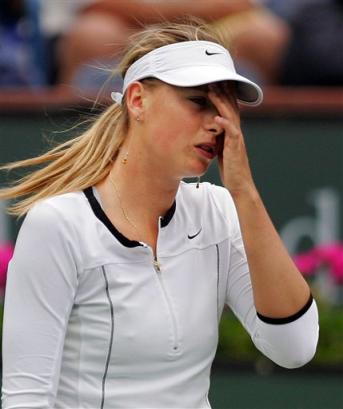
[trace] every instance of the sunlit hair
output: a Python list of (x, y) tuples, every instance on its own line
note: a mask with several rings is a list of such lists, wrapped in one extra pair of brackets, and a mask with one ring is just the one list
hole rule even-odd
[[(108, 175), (122, 145), (130, 125), (128, 112), (124, 97), (122, 105), (112, 104), (92, 122), (88, 129), (78, 136), (61, 144), (41, 155), (36, 157), (11, 163), (1, 167), (2, 170), (9, 170), (34, 166), (39, 166), (38, 170), (33, 171), (18, 180), (9, 187), (0, 189), (0, 200), (7, 199), (20, 199), (9, 208), (9, 214), (23, 216), (36, 202), (48, 197), (64, 193), (81, 190), (98, 183)], [(113, 75), (120, 73), (123, 78), (127, 70), (134, 62), (149, 52), (159, 47), (183, 41), (204, 40), (223, 44), (216, 33), (201, 20), (193, 18), (187, 18), (182, 21), (174, 22), (164, 22), (146, 27), (130, 37), (119, 66), (113, 71)], [(147, 87), (153, 85), (153, 80), (143, 80)]]

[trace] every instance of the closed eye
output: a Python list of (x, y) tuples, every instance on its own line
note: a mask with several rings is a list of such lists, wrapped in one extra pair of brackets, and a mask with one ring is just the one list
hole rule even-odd
[(207, 107), (210, 103), (209, 99), (205, 97), (199, 96), (196, 96), (192, 97), (188, 97), (189, 100), (193, 103), (201, 107)]

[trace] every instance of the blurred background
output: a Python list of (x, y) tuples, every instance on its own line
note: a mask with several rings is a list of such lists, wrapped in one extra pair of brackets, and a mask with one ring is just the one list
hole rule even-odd
[[(255, 180), (275, 225), (300, 269), (307, 279), (318, 302), (320, 313), (320, 339), (317, 354), (311, 363), (299, 370), (286, 370), (277, 367), (255, 350), (250, 340), (230, 311), (225, 311), (221, 324), (220, 341), (213, 369), (210, 400), (214, 409), (337, 409), (343, 407), (343, 161), (343, 0), (268, 0), (264, 1), (184, 0), (0, 0), (0, 164), (33, 156), (80, 131), (72, 127), (96, 114), (111, 103), (108, 93), (121, 87), (121, 79), (117, 74), (108, 80), (119, 59), (129, 35), (146, 24), (192, 15), (205, 19), (222, 35), (236, 62), (237, 69), (263, 86), (266, 101), (258, 108), (242, 108), (242, 123)], [(0, 286), (2, 307), (6, 272), (20, 222), (6, 215), (5, 204), (0, 202)], [(215, 164), (203, 179), (221, 184)], [(0, 175), (1, 186), (19, 176), (14, 172)]]

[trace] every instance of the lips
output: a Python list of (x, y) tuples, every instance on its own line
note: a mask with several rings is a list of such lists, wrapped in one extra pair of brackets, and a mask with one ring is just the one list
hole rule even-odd
[(195, 146), (198, 152), (203, 156), (207, 158), (212, 159), (217, 155), (217, 148), (215, 144), (206, 143), (202, 143)]

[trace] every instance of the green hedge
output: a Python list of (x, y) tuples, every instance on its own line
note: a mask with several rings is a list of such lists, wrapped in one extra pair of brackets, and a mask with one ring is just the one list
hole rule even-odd
[[(343, 308), (328, 305), (317, 300), (319, 315), (320, 335), (316, 354), (311, 363), (311, 366), (343, 367)], [(237, 319), (230, 311), (224, 313), (220, 325), (219, 343), (216, 360), (222, 364), (227, 364), (240, 362), (243, 363), (255, 363), (263, 356), (254, 346), (249, 336)]]

